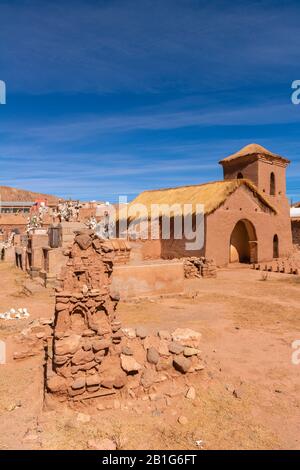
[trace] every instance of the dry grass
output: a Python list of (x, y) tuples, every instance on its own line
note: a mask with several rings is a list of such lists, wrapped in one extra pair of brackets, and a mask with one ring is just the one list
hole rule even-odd
[[(191, 213), (194, 214), (197, 212), (197, 204), (203, 204), (205, 213), (207, 215), (213, 212), (222, 205), (227, 198), (238, 188), (243, 185), (249, 190), (266, 206), (273, 212), (276, 213), (276, 210), (249, 180), (243, 179), (237, 179), (233, 180), (218, 181), (200, 185), (196, 185), (156, 190), (142, 192), (126, 209), (125, 217), (129, 216), (129, 221), (134, 220), (138, 211), (138, 219), (150, 218), (151, 212), (151, 204), (167, 205), (165, 208), (161, 207), (158, 215), (163, 216), (170, 216), (169, 211), (170, 206), (174, 205), (174, 210), (171, 215), (174, 217), (183, 215), (183, 205), (187, 204), (191, 204)], [(134, 208), (140, 204), (145, 207), (145, 213), (141, 213)], [(124, 209), (121, 209), (118, 218), (119, 220), (123, 218)], [(134, 213), (130, 213), (131, 208)]]
[(236, 159), (253, 155), (257, 154), (270, 156), (271, 157), (285, 162), (289, 162), (289, 160), (283, 157), (268, 150), (262, 146), (257, 144), (249, 144), (237, 152), (225, 158), (218, 163), (220, 163), (229, 162)]

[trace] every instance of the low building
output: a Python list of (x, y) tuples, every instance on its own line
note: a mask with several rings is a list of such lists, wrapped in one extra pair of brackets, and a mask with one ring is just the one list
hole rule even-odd
[(3, 214), (29, 214), (32, 207), (33, 207), (34, 203), (35, 202), (29, 201), (2, 201), (0, 205), (0, 213)]
[(300, 202), (298, 202), (293, 205), (290, 209), (291, 225), (292, 231), (292, 235), (293, 243), (296, 247), (300, 248)]
[(28, 219), (32, 214), (36, 212), (41, 204), (45, 205), (49, 208), (49, 212), (45, 218), (45, 226), (48, 226), (52, 221), (51, 212), (57, 205), (59, 200), (57, 197), (53, 196), (5, 186), (0, 186), (0, 231), (6, 240), (12, 231), (16, 231), (19, 233), (25, 233), (28, 222)]
[[(184, 205), (192, 205), (192, 215), (196, 217), (197, 205), (202, 204), (204, 208), (203, 221), (204, 241), (202, 249), (192, 250), (186, 247), (190, 241), (182, 232), (180, 237), (174, 235), (176, 223), (182, 216), (178, 214), (170, 215), (170, 236), (164, 239), (162, 219), (166, 214), (164, 207), (159, 215), (159, 237), (153, 240), (149, 235), (146, 240), (135, 241), (143, 259), (152, 259), (159, 258), (168, 259), (195, 256), (204, 256), (209, 259), (214, 258), (218, 266), (224, 266), (231, 262), (254, 263), (289, 256), (293, 251), (289, 207), (289, 203), (286, 194), (286, 168), (290, 162), (285, 158), (273, 153), (257, 144), (251, 144), (219, 162), (223, 168), (224, 180), (205, 184), (149, 191), (142, 192), (129, 206), (128, 212), (145, 205), (149, 218), (154, 204), (163, 207), (175, 206), (180, 207), (183, 214)], [(138, 224), (140, 215), (131, 216), (126, 221)], [(133, 247), (133, 253), (137, 250)]]

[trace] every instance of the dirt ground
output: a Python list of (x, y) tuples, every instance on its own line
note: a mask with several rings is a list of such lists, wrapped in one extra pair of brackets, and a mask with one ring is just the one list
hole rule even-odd
[[(39, 289), (32, 295), (24, 295), (21, 290), (26, 276), (3, 262), (0, 266), (0, 313), (10, 308), (27, 307), (31, 315), (27, 320), (0, 322), (0, 339), (7, 341), (7, 363), (0, 366), (0, 449), (87, 449), (89, 440), (109, 437), (122, 449), (300, 449), (300, 367), (292, 364), (292, 342), (300, 337), (300, 277), (271, 273), (265, 281), (260, 272), (238, 266), (218, 272), (218, 279), (186, 280), (186, 294), (180, 297), (119, 303), (119, 313), (124, 326), (147, 325), (149, 332), (164, 328), (171, 330), (177, 327), (189, 327), (202, 333), (202, 353), (206, 368), (194, 378), (185, 378), (186, 385), (194, 385), (197, 397), (193, 400), (179, 396), (173, 398), (167, 407), (162, 408), (155, 401), (141, 408), (133, 402), (121, 407), (116, 399), (112, 408), (101, 411), (87, 405), (77, 410), (61, 405), (43, 404), (43, 357), (37, 357), (16, 361), (11, 357), (15, 347), (13, 336), (27, 326), (33, 318), (49, 317), (53, 314), (54, 300), (52, 291)], [(179, 415), (187, 418), (187, 424), (178, 423)]]

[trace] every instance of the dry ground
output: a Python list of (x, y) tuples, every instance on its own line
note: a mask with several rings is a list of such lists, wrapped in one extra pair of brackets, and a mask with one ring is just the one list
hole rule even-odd
[[(207, 365), (196, 379), (187, 379), (196, 387), (196, 400), (175, 397), (170, 405), (163, 410), (153, 402), (145, 412), (131, 402), (127, 409), (115, 409), (100, 411), (86, 407), (79, 410), (92, 418), (88, 423), (78, 422), (76, 411), (66, 407), (43, 407), (43, 377), (42, 358), (33, 358), (21, 361), (13, 361), (11, 355), (14, 349), (12, 335), (26, 326), (32, 318), (49, 317), (53, 311), (54, 299), (49, 291), (43, 290), (31, 296), (25, 296), (21, 293), (24, 275), (5, 264), (0, 264), (0, 313), (11, 307), (27, 307), (32, 315), (29, 319), (18, 322), (0, 322), (0, 339), (6, 339), (8, 346), (8, 363), (0, 366), (0, 449), (67, 449), (85, 449), (90, 438), (112, 437), (121, 449), (196, 449), (196, 440), (203, 440), (203, 449), (300, 449), (300, 367), (291, 363), (291, 343), (300, 337), (300, 277), (271, 273), (264, 282), (260, 272), (238, 267), (220, 271), (217, 279), (186, 281), (186, 296), (133, 303), (120, 303), (119, 311), (124, 326), (146, 324), (151, 332), (160, 328), (173, 329), (181, 325), (201, 331), (203, 337), (203, 357)], [(176, 420), (183, 415), (188, 418), (188, 424), (180, 425)]]

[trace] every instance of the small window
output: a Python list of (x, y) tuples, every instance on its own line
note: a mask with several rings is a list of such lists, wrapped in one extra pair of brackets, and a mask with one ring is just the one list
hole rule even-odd
[(279, 258), (279, 243), (278, 236), (276, 233), (273, 238), (273, 258)]
[(270, 195), (275, 195), (275, 176), (273, 172), (270, 175)]
[(237, 179), (243, 179), (243, 175), (240, 171), (237, 175)]

